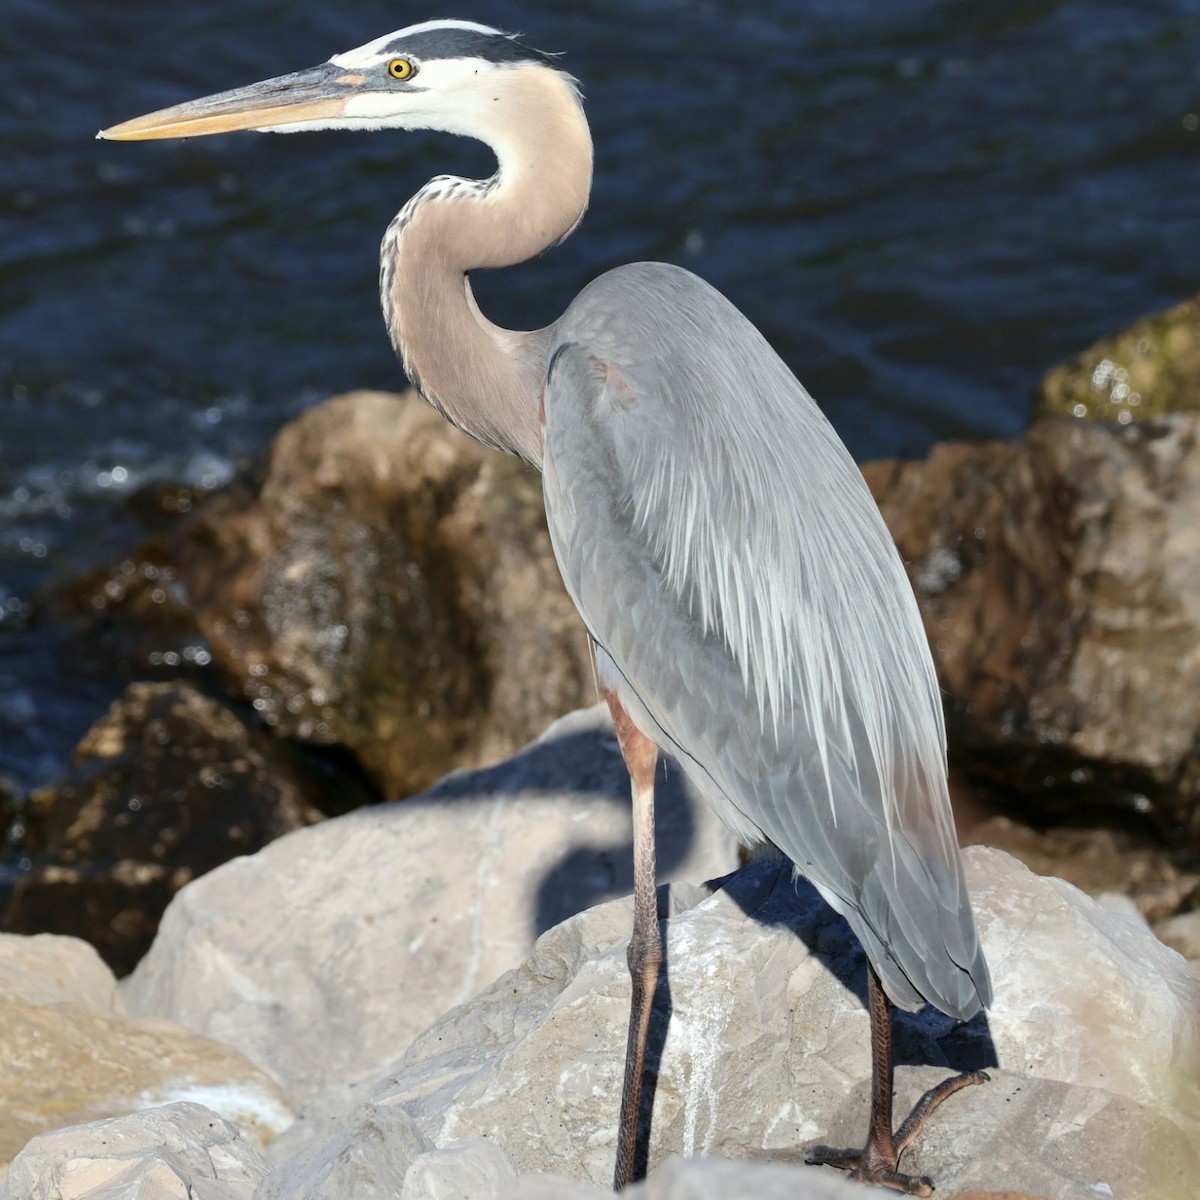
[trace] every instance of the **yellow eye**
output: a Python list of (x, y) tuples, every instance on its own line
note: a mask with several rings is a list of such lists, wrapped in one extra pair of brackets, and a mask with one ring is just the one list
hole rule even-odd
[(388, 72), (394, 79), (403, 80), (410, 78), (414, 73), (415, 69), (413, 63), (409, 60), (402, 58), (398, 58), (390, 61), (388, 65)]

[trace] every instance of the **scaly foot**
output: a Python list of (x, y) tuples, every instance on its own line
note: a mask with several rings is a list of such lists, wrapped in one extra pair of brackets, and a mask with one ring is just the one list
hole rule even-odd
[(964, 1087), (989, 1081), (988, 1075), (980, 1070), (952, 1077), (926, 1092), (894, 1136), (887, 1130), (872, 1130), (865, 1148), (861, 1150), (840, 1150), (821, 1145), (810, 1148), (805, 1155), (805, 1162), (811, 1165), (827, 1165), (850, 1171), (850, 1179), (884, 1186), (905, 1194), (923, 1197), (930, 1197), (935, 1189), (932, 1180), (925, 1176), (911, 1176), (898, 1171), (899, 1159), (919, 1133), (931, 1113), (948, 1097)]

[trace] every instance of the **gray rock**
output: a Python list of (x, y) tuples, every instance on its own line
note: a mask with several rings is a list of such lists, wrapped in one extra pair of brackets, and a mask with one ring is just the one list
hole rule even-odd
[[(683, 1158), (673, 1155), (641, 1182), (622, 1194), (628, 1200), (865, 1200), (878, 1193), (846, 1180), (838, 1175), (800, 1166), (704, 1158)], [(602, 1200), (613, 1195), (610, 1189), (544, 1175), (527, 1175), (519, 1178), (513, 1188), (503, 1194), (500, 1200)]]
[[(296, 1098), (374, 1070), (400, 1053), (420, 1030), (525, 958), (536, 936), (573, 913), (631, 889), (629, 782), (606, 713), (599, 706), (564, 717), (516, 758), (492, 768), (453, 774), (416, 800), (356, 812), (282, 838), (254, 856), (231, 861), (183, 890), (172, 902), (150, 953), (122, 987), (131, 1013), (166, 1017), (237, 1047), (276, 1075)], [(736, 843), (707, 807), (685, 792), (679, 771), (672, 771), (660, 791), (659, 857), (662, 878), (717, 876), (736, 866)]]
[(433, 1147), (402, 1106), (365, 1104), (336, 1129), (335, 1135), (272, 1172), (255, 1193), (255, 1200), (384, 1200), (400, 1195), (409, 1166)]
[(1200, 970), (1200, 910), (1194, 910), (1189, 912), (1179, 913), (1160, 922), (1155, 926), (1155, 931), (1162, 941), (1182, 955), (1198, 970)]
[(0, 1192), (0, 1200), (248, 1200), (267, 1170), (264, 1160), (231, 1124), (200, 1104), (176, 1103), (90, 1124), (66, 1128), (34, 1138), (12, 1164)]
[(856, 1200), (864, 1200), (874, 1193), (835, 1174), (802, 1167), (704, 1158), (686, 1159), (672, 1156), (643, 1182), (624, 1193), (628, 1200)]
[(1135, 900), (1131, 897), (1123, 893), (1112, 891), (1104, 891), (1094, 895), (1093, 897), (1100, 906), (1110, 912), (1119, 913), (1135, 918), (1144, 922), (1144, 918)]
[[(904, 1171), (933, 1176), (939, 1192), (992, 1191), (1002, 1187), (1012, 1193), (1051, 1197), (1055, 1200), (1091, 1200), (1112, 1194), (1126, 1200), (1188, 1200), (1195, 1195), (1195, 1182), (1200, 1165), (1196, 1138), (1149, 1108), (1102, 1089), (1061, 1082), (1011, 1070), (990, 1070), (991, 1083), (956, 1094), (932, 1119), (903, 1159)], [(861, 1145), (869, 1110), (869, 1080), (858, 1082), (831, 1123), (829, 1141), (835, 1145)], [(922, 1066), (902, 1071), (896, 1094), (896, 1114), (905, 1116), (922, 1093), (945, 1077), (944, 1070)]]
[(465, 1139), (446, 1148), (432, 1151), (418, 1157), (409, 1168), (404, 1179), (401, 1200), (498, 1200), (510, 1194), (517, 1181), (517, 1175), (510, 1159), (494, 1145), (478, 1139)]
[[(990, 1012), (963, 1026), (931, 1010), (897, 1018), (897, 1090), (906, 1103), (948, 1070), (1000, 1063), (993, 1083), (955, 1097), (937, 1113), (909, 1166), (932, 1174), (942, 1189), (1003, 1183), (1021, 1162), (1029, 1188), (1073, 1199), (1097, 1183), (1124, 1197), (1164, 1198), (1179, 1172), (1195, 1171), (1200, 1115), (1200, 980), (1137, 919), (1107, 912), (1072, 886), (1037, 876), (1000, 852), (974, 848), (964, 856), (998, 1000)], [(651, 1166), (674, 1154), (793, 1159), (812, 1141), (861, 1141), (865, 1128), (865, 1089), (870, 1067), (861, 951), (846, 928), (805, 884), (793, 885), (789, 870), (761, 863), (739, 872), (716, 894), (683, 885), (661, 896), (668, 909), (669, 1025), (656, 1020), (657, 1070), (650, 1151)], [(624, 954), (630, 907), (620, 900), (572, 918), (540, 939), (529, 962), (432, 1026), (370, 1091), (374, 1104), (401, 1104), (436, 1147), (479, 1136), (509, 1155), (520, 1175), (550, 1170), (602, 1186), (611, 1178), (628, 994)]]
[[(504, 1195), (503, 1200), (609, 1200), (613, 1194), (611, 1188), (604, 1188), (571, 1180), (558, 1176), (538, 1174), (519, 1177), (515, 1185)], [(639, 1194), (634, 1188), (626, 1194), (632, 1196)]]

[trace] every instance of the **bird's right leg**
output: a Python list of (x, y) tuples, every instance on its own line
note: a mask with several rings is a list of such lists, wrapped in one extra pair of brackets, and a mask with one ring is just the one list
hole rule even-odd
[(850, 1171), (850, 1178), (920, 1197), (931, 1196), (935, 1188), (929, 1177), (907, 1175), (898, 1170), (900, 1157), (920, 1132), (930, 1114), (948, 1097), (964, 1087), (988, 1081), (988, 1076), (982, 1071), (967, 1072), (950, 1078), (925, 1093), (898, 1131), (892, 1131), (892, 1101), (893, 1067), (891, 1044), (891, 1017), (888, 1000), (874, 967), (868, 962), (868, 1008), (870, 1019), (872, 1066), (870, 1120), (866, 1146), (860, 1150), (836, 1150), (826, 1146), (815, 1146), (806, 1151), (806, 1162), (833, 1166)]
[(649, 1022), (663, 954), (657, 912), (654, 818), (654, 779), (658, 750), (656, 745), (636, 728), (614, 692), (605, 691), (620, 748), (631, 777), (633, 813), (634, 883), (634, 928), (626, 955), (632, 983), (630, 1016), (613, 1188), (619, 1192), (634, 1180), (637, 1163), (637, 1137)]

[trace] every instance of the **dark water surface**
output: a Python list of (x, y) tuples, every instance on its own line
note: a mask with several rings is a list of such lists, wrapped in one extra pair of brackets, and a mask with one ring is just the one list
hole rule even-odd
[(588, 278), (621, 261), (658, 257), (702, 273), (748, 313), (821, 402), (858, 457), (921, 454), (935, 438), (1010, 435), (1023, 428), (1031, 389), (1044, 368), (1100, 334), (1200, 287), (1200, 0), (1003, 4), (990, 0), (769, 0), (761, 2), (458, 0), (446, 10), (391, 3), (3, 0), (0, 37), (0, 776), (40, 783), (97, 711), (105, 685), (78, 679), (51, 640), (23, 624), (37, 585), (120, 540), (113, 523), (121, 496), (154, 476), (215, 482), (308, 403), (342, 389), (403, 383), (381, 325), (376, 292), (377, 242), (392, 213), (431, 173), (490, 174), (488, 152), (456, 138), (400, 134), (242, 135), (180, 143), (125, 145), (93, 142), (95, 129), (182, 99), (293, 70), (412, 22), (448, 14), (524, 31), (534, 45), (567, 52), (566, 65), (583, 80), (598, 153), (592, 211), (568, 244), (535, 264), (476, 280), (482, 304), (493, 318), (524, 329), (553, 319)]

